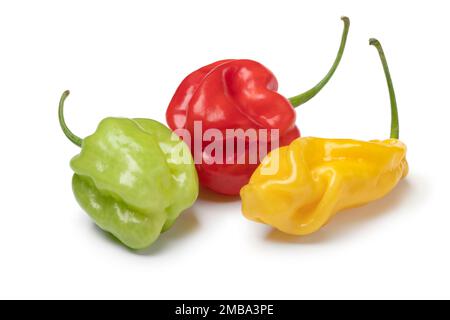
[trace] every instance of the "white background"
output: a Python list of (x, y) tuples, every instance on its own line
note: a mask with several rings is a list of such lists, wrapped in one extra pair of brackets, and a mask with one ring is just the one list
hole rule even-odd
[[(0, 298), (391, 298), (450, 298), (450, 249), (449, 96), (450, 48), (448, 37), (450, 26), (448, 1), (191, 1), (1, 1), (0, 3), (0, 135), (2, 139), (0, 162), (1, 173), (0, 238)], [(410, 174), (387, 198), (364, 207), (341, 213), (321, 231), (308, 237), (289, 237), (244, 219), (240, 212), (239, 199), (229, 199), (205, 193), (154, 246), (142, 252), (133, 252), (113, 241), (98, 229), (78, 206), (72, 194), (69, 161), (79, 150), (62, 135), (57, 119), (57, 104), (62, 90), (71, 89), (72, 94), (67, 101), (66, 120), (74, 132), (83, 137), (92, 133), (101, 119), (108, 116), (147, 117), (165, 122), (165, 110), (174, 91), (185, 75), (203, 65), (224, 58), (250, 58), (262, 62), (277, 75), (281, 93), (291, 96), (308, 89), (325, 74), (335, 56), (342, 30), (341, 15), (349, 15), (352, 25), (344, 58), (333, 79), (320, 95), (298, 109), (298, 123), (304, 136), (343, 137), (362, 139), (385, 138), (389, 132), (389, 102), (384, 77), (376, 50), (368, 45), (369, 37), (377, 36), (384, 46), (397, 92), (401, 124), (401, 138), (409, 147)]]

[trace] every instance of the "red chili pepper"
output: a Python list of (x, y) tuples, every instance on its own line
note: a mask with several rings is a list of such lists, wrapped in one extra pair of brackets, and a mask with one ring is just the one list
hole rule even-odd
[[(203, 131), (210, 129), (218, 129), (226, 137), (226, 133), (226, 129), (265, 129), (269, 130), (267, 141), (268, 145), (268, 151), (277, 146), (273, 144), (270, 138), (270, 130), (279, 129), (279, 146), (286, 146), (301, 135), (295, 123), (296, 115), (294, 108), (306, 102), (316, 95), (326, 84), (330, 79), (339, 65), (345, 46), (350, 23), (348, 17), (343, 17), (344, 29), (339, 50), (332, 67), (324, 78), (313, 88), (295, 97), (288, 99), (277, 93), (278, 83), (271, 71), (256, 61), (239, 59), (221, 60), (206, 66), (188, 75), (182, 82), (176, 91), (169, 105), (166, 115), (168, 125), (172, 130), (187, 129), (195, 142), (187, 141), (190, 146), (195, 158), (201, 162), (196, 164), (201, 184), (206, 187), (216, 192), (227, 195), (238, 195), (241, 188), (248, 182), (258, 163), (252, 163), (238, 164), (236, 160), (242, 157), (249, 159), (249, 143), (246, 139), (246, 146), (243, 155), (235, 150), (232, 154), (227, 156), (223, 163), (211, 163), (211, 154), (204, 151), (212, 142), (204, 141), (203, 137), (194, 133), (195, 123), (200, 120)], [(226, 138), (219, 143), (226, 150)], [(193, 148), (196, 144), (201, 146), (200, 151)], [(226, 162), (230, 157), (233, 163)]]

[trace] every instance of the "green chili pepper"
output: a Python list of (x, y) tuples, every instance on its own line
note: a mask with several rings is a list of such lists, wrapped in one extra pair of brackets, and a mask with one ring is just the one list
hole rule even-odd
[(75, 173), (72, 181), (73, 191), (79, 204), (91, 217), (99, 227), (112, 234), (127, 246), (134, 249), (142, 249), (153, 243), (161, 233), (169, 229), (183, 210), (191, 206), (198, 196), (198, 179), (189, 147), (169, 129), (157, 121), (145, 119), (107, 118), (101, 121), (95, 133), (83, 139), (76, 136), (68, 128), (64, 119), (64, 103), (70, 91), (66, 91), (62, 94), (59, 106), (59, 119), (61, 127), (68, 139), (81, 148), (81, 152), (71, 160), (71, 166)]

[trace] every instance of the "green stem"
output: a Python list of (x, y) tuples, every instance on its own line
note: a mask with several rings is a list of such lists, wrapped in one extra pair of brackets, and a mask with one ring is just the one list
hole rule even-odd
[(83, 140), (79, 137), (72, 133), (65, 123), (64, 114), (64, 103), (67, 97), (69, 96), (70, 92), (69, 90), (66, 90), (62, 95), (60, 99), (58, 112), (59, 120), (60, 125), (64, 133), (68, 139), (76, 145), (80, 147), (81, 147), (82, 143)]
[(315, 96), (316, 94), (320, 92), (322, 88), (326, 85), (331, 78), (335, 72), (340, 62), (344, 52), (345, 47), (350, 25), (350, 21), (348, 17), (343, 17), (341, 18), (344, 23), (344, 28), (340, 45), (336, 58), (331, 68), (323, 79), (316, 85), (312, 88), (305, 92), (289, 99), (293, 107), (297, 107), (305, 103)]
[(391, 130), (390, 137), (394, 139), (399, 139), (399, 120), (397, 104), (393, 85), (392, 80), (390, 73), (385, 55), (382, 47), (380, 43), (377, 39), (369, 39), (369, 44), (375, 46), (378, 51), (383, 67), (388, 87), (389, 91), (391, 108)]

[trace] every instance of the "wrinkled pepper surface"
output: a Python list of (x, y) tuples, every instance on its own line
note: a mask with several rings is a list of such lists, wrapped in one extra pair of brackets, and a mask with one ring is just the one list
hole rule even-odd
[[(189, 143), (196, 160), (196, 164), (201, 184), (206, 187), (216, 192), (227, 195), (239, 195), (239, 191), (249, 180), (251, 175), (259, 164), (259, 160), (255, 163), (238, 164), (237, 158), (249, 158), (249, 143), (240, 155), (238, 149), (222, 163), (210, 163), (211, 155), (206, 153), (205, 149), (211, 142), (203, 140), (201, 136), (195, 135), (194, 124), (201, 122), (203, 131), (210, 129), (220, 130), (225, 138), (227, 129), (256, 129), (279, 130), (279, 144), (273, 146), (270, 132), (266, 142), (268, 152), (277, 146), (286, 146), (301, 135), (295, 123), (296, 117), (294, 108), (306, 102), (316, 95), (326, 84), (330, 79), (339, 65), (344, 50), (350, 23), (348, 17), (343, 17), (344, 29), (339, 50), (332, 67), (322, 81), (306, 92), (290, 99), (284, 97), (277, 92), (278, 86), (277, 80), (271, 71), (258, 62), (250, 60), (234, 59), (218, 61), (193, 72), (184, 79), (176, 91), (169, 105), (166, 115), (167, 123), (172, 130), (187, 129), (193, 139), (202, 140), (200, 150), (196, 150), (192, 147), (195, 143)], [(223, 150), (226, 149), (226, 139), (222, 139)]]
[(72, 182), (73, 191), (79, 204), (91, 217), (100, 228), (112, 234), (128, 247), (135, 249), (142, 249), (153, 243), (161, 233), (169, 229), (183, 210), (189, 208), (198, 196), (198, 179), (190, 151), (185, 143), (165, 126), (157, 121), (145, 119), (109, 118), (102, 120), (94, 134), (82, 139), (74, 135), (66, 125), (63, 114), (64, 102), (70, 92), (66, 91), (62, 95), (59, 107), (59, 116), (61, 127), (68, 138), (81, 148), (81, 152), (71, 160), (71, 166), (75, 173)]
[(381, 141), (377, 140), (367, 142), (348, 139), (326, 139), (310, 137), (297, 139), (288, 146), (275, 150), (265, 158), (251, 178), (250, 183), (243, 188), (241, 192), (243, 213), (248, 219), (268, 224), (286, 233), (294, 235), (305, 235), (315, 232), (327, 223), (331, 217), (341, 210), (360, 206), (381, 198), (388, 194), (408, 172), (405, 144), (398, 140), (399, 136), (398, 114), (392, 82), (385, 57), (380, 42), (371, 38), (370, 44), (377, 48), (381, 59), (387, 80), (390, 95), (392, 112), (391, 139)]

